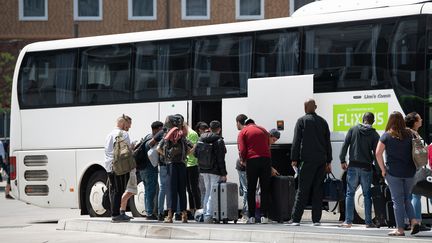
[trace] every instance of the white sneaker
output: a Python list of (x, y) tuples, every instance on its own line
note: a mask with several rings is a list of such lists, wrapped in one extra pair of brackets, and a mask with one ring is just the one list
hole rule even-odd
[(284, 225), (291, 226), (300, 226), (300, 223), (299, 222), (295, 222), (291, 220), (290, 221), (289, 220), (287, 224)]
[(268, 224), (269, 223), (269, 219), (266, 217), (261, 217), (260, 221), (262, 225), (263, 224)]
[(320, 222), (317, 222), (313, 223), (313, 226), (321, 226), (321, 223)]
[(239, 222), (243, 223), (247, 223), (249, 219), (249, 217), (245, 215), (243, 215), (243, 217), (239, 219)]
[(255, 221), (255, 217), (250, 217), (247, 222), (247, 224), (255, 224), (256, 222)]

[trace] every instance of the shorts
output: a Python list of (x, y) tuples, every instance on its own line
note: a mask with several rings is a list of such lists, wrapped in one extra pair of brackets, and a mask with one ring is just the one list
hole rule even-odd
[(137, 194), (137, 182), (136, 169), (133, 169), (130, 173), (129, 179), (126, 188), (125, 192), (129, 192), (135, 195)]

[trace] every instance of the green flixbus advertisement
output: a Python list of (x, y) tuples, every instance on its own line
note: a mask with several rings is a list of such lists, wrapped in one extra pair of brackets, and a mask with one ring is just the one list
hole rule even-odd
[(361, 104), (337, 104), (333, 105), (333, 131), (345, 132), (349, 130), (353, 126), (358, 124), (362, 122), (362, 118), (365, 112), (372, 112), (375, 117), (375, 121), (373, 127), (377, 130), (384, 130), (387, 123), (388, 117), (388, 103), (365, 103)]

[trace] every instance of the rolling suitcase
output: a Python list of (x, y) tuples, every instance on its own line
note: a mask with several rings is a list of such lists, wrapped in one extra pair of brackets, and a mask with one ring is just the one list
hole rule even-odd
[(269, 208), (269, 218), (280, 223), (282, 223), (291, 219), (291, 214), (294, 203), (295, 197), (295, 180), (293, 176), (276, 176), (271, 178), (271, 205)]
[(218, 224), (221, 220), (225, 224), (232, 220), (237, 224), (238, 216), (238, 186), (236, 183), (226, 182), (219, 182), (212, 186), (211, 193), (211, 205), (213, 220)]
[(376, 219), (376, 223), (378, 226), (382, 226), (386, 225), (390, 228), (396, 226), (394, 213), (393, 208), (393, 203), (391, 197), (390, 191), (387, 185), (377, 185), (373, 187), (372, 186), (371, 191), (372, 201)]

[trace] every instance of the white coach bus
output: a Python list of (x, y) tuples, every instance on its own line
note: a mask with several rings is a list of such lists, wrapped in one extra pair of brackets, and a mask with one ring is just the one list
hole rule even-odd
[[(114, 126), (116, 117), (124, 113), (132, 116), (131, 138), (138, 139), (150, 132), (150, 124), (157, 120), (163, 121), (168, 114), (182, 113), (192, 126), (201, 121), (221, 120), (228, 151), (227, 157), (228, 179), (237, 183), (235, 164), (237, 154), (235, 116), (243, 112), (268, 129), (278, 126), (283, 136), (272, 148), (275, 165), (283, 174), (292, 174), (289, 157), (294, 123), (303, 112), (303, 97), (312, 96), (317, 102), (319, 112), (330, 124), (333, 153), (333, 170), (342, 176), (338, 155), (346, 132), (352, 126), (359, 122), (364, 111), (373, 111), (377, 117), (374, 127), (383, 132), (388, 115), (395, 110), (405, 113), (416, 111), (425, 119), (420, 133), (427, 142), (431, 141), (431, 118), (430, 100), (432, 76), (432, 2), (423, 0), (392, 1), (388, 0), (329, 1), (314, 2), (298, 10), (292, 17), (236, 23), (41, 42), (28, 45), (20, 52), (13, 79), (10, 145), (13, 195), (19, 200), (43, 207), (80, 208), (83, 215), (102, 216), (107, 214), (101, 205), (101, 194), (106, 178), (103, 144), (106, 136)], [(140, 214), (144, 212), (141, 192), (130, 205), (133, 212)]]

